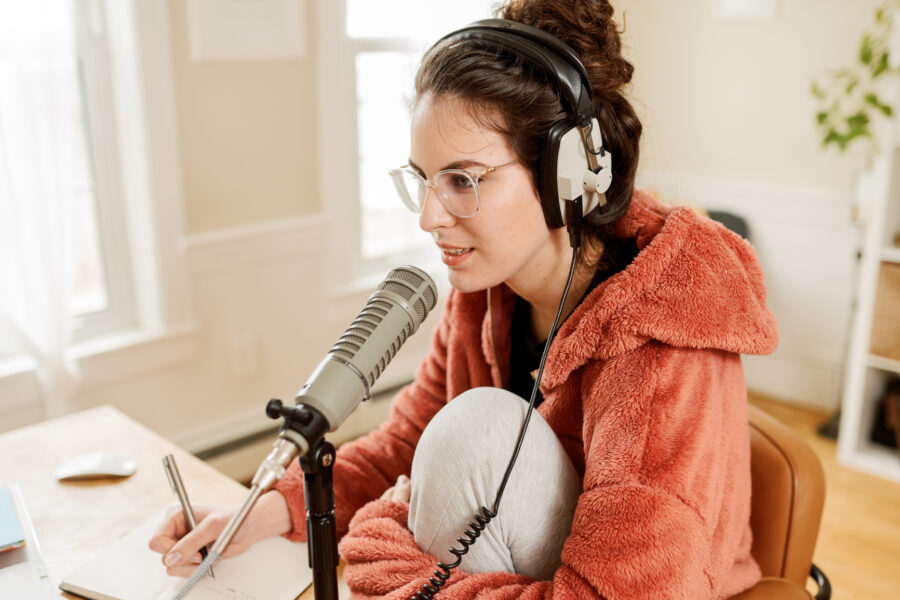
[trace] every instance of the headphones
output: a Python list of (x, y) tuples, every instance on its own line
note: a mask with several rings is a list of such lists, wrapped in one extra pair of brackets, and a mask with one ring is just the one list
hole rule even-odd
[(568, 118), (560, 121), (550, 128), (539, 168), (540, 180), (539, 191), (545, 220), (550, 228), (568, 227), (577, 228), (583, 216), (607, 203), (605, 193), (612, 182), (611, 153), (604, 148), (599, 123), (593, 112), (592, 89), (586, 69), (571, 47), (552, 35), (540, 29), (517, 22), (501, 19), (486, 19), (474, 22), (441, 38), (434, 46), (445, 41), (477, 40), (489, 43), (499, 49), (524, 57), (548, 75), (555, 83)]

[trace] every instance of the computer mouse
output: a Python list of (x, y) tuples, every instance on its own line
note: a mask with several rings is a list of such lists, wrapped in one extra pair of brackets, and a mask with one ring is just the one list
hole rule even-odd
[(136, 470), (136, 460), (120, 455), (102, 452), (95, 452), (73, 457), (63, 462), (57, 469), (56, 478), (60, 481), (66, 481), (111, 478), (120, 478), (132, 475)]

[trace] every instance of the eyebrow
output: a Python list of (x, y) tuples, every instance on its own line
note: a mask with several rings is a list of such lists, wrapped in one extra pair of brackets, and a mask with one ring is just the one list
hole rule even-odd
[[(470, 159), (465, 159), (452, 162), (439, 169), (438, 172), (450, 169), (466, 169), (473, 166), (488, 168), (491, 166), (484, 163)], [(408, 161), (408, 165), (424, 175), (424, 170), (422, 169), (410, 158)]]

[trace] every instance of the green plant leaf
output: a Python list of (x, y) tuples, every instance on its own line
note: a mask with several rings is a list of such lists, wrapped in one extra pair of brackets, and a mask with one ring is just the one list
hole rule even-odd
[(819, 112), (816, 116), (817, 121), (819, 125), (823, 125), (829, 116), (827, 112)]
[(860, 112), (847, 118), (847, 123), (849, 128), (851, 132), (857, 130), (864, 129), (870, 122), (869, 116), (862, 112)]
[(811, 85), (811, 94), (815, 97), (821, 99), (825, 99), (826, 95), (824, 91), (820, 88), (817, 82), (813, 81)]
[(869, 34), (865, 34), (862, 40), (859, 52), (859, 59), (861, 63), (868, 65), (872, 62), (873, 54), (872, 39)]
[(859, 83), (859, 79), (853, 77), (848, 84), (845, 89), (846, 94), (848, 95), (852, 94), (855, 89)]
[(888, 64), (889, 58), (888, 53), (885, 52), (880, 55), (878, 59), (874, 61), (874, 65), (872, 69), (872, 77), (877, 78), (888, 69)]
[(878, 110), (884, 115), (889, 117), (893, 115), (893, 110), (891, 106), (883, 103), (879, 100), (875, 93), (869, 93), (864, 96), (864, 101), (868, 104), (874, 107)]

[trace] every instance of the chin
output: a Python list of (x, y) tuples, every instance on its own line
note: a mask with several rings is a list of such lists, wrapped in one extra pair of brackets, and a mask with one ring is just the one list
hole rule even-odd
[(481, 277), (468, 273), (457, 271), (450, 269), (448, 273), (448, 279), (450, 286), (462, 293), (471, 293), (486, 290), (499, 284), (503, 281), (494, 281), (489, 278)]

